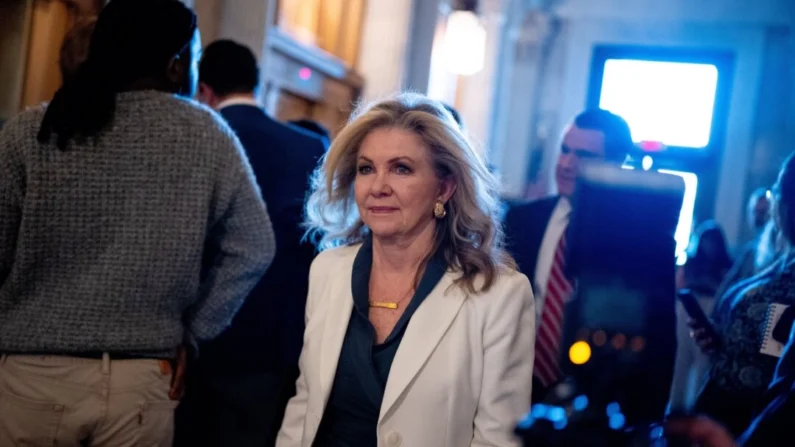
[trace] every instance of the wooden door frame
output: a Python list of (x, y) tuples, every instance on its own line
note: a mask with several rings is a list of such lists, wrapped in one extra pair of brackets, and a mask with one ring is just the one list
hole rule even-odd
[[(22, 108), (50, 100), (56, 83), (60, 83), (60, 72), (54, 74), (56, 68), (63, 36), (58, 37), (61, 32), (65, 34), (79, 20), (97, 15), (103, 4), (101, 0), (32, 0), (32, 19), (28, 35), (25, 62), (24, 84), (20, 93), (20, 104)], [(39, 12), (51, 10), (55, 7), (59, 8), (58, 18), (53, 21), (51, 16), (44, 23), (36, 20), (42, 17), (47, 17), (47, 11), (40, 17)], [(58, 76), (57, 82), (54, 76)]]

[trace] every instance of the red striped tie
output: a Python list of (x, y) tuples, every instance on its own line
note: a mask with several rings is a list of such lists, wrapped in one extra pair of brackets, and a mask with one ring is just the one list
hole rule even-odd
[(559, 364), (559, 358), (564, 316), (564, 304), (573, 291), (572, 285), (564, 274), (566, 241), (565, 235), (560, 238), (552, 265), (547, 285), (546, 295), (544, 300), (541, 321), (538, 329), (535, 348), (535, 359), (534, 374), (546, 388), (562, 378)]

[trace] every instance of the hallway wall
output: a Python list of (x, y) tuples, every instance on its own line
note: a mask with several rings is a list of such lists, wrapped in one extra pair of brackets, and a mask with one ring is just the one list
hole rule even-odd
[(394, 93), (403, 89), (406, 81), (406, 68), (409, 58), (411, 21), (414, 1), (428, 1), (426, 0), (370, 0), (365, 11), (364, 26), (358, 64), (358, 69), (366, 80), (363, 96), (364, 101), (372, 101)]

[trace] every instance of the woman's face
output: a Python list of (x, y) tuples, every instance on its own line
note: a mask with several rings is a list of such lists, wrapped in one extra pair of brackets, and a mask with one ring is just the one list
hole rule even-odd
[(453, 181), (439, 179), (432, 163), (430, 151), (417, 134), (397, 128), (381, 128), (373, 131), (363, 139), (357, 156), (354, 189), (355, 200), (362, 220), (376, 238), (399, 240), (415, 237), (435, 225), (434, 206), (438, 200), (445, 204), (454, 190)]

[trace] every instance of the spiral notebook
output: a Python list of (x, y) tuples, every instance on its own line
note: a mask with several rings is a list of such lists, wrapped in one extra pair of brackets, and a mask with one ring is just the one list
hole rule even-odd
[(780, 358), (784, 348), (784, 344), (774, 339), (773, 334), (774, 328), (781, 318), (784, 312), (788, 307), (790, 306), (778, 303), (772, 303), (768, 309), (765, 324), (765, 329), (761, 345), (760, 353)]

